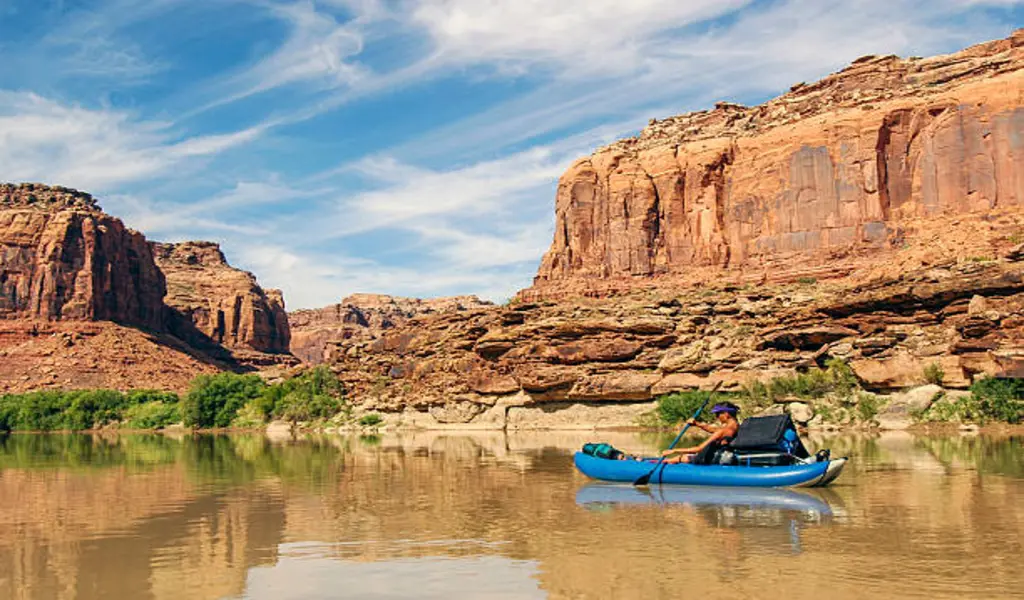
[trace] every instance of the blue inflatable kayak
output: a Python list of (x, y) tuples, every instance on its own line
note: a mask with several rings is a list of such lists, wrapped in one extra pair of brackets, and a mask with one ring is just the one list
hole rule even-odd
[[(662, 464), (650, 478), (650, 484), (670, 484), (704, 486), (745, 487), (808, 487), (823, 486), (838, 478), (847, 461), (846, 457), (826, 461), (786, 466), (742, 466), (696, 465), (686, 463)], [(574, 457), (575, 467), (589, 478), (605, 481), (631, 483), (652, 470), (655, 466), (656, 459), (642, 460), (615, 460), (595, 457), (578, 451)]]

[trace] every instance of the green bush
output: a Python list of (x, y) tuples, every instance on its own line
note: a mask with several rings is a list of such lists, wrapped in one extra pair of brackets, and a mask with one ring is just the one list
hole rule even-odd
[(99, 427), (122, 420), (125, 411), (143, 396), (134, 396), (111, 390), (45, 390), (17, 395), (5, 395), (0, 400), (0, 430), (44, 431), (65, 430), (84, 430)]
[(881, 407), (881, 401), (876, 395), (862, 393), (857, 396), (856, 411), (860, 421), (865, 422), (870, 421), (876, 417)]
[(159, 402), (165, 404), (180, 404), (180, 397), (175, 392), (147, 389), (140, 390), (134, 390), (130, 391), (126, 394), (129, 405), (135, 405), (144, 404), (152, 402)]
[(942, 385), (945, 375), (944, 371), (938, 363), (933, 362), (924, 367), (923, 372), (924, 380), (928, 383), (936, 385)]
[(267, 386), (257, 375), (241, 375), (233, 373), (221, 373), (213, 375), (200, 375), (193, 380), (189, 393), (182, 401), (181, 412), (185, 426), (207, 428), (216, 427), (228, 427), (235, 417), (237, 412), (248, 402), (261, 397)]
[(295, 422), (327, 419), (347, 409), (343, 396), (344, 389), (337, 377), (326, 366), (319, 366), (305, 372), (300, 375), (271, 386), (264, 391), (258, 403), (260, 409), (267, 418), (277, 418)]
[(757, 406), (767, 406), (778, 400), (788, 397), (796, 397), (806, 400), (822, 398), (829, 394), (836, 394), (846, 398), (859, 389), (859, 383), (851, 367), (840, 359), (830, 359), (826, 364), (826, 369), (814, 368), (805, 373), (774, 378), (767, 383), (753, 382), (744, 387), (743, 396)]
[(371, 427), (376, 426), (383, 422), (383, 418), (379, 414), (375, 413), (369, 413), (364, 415), (359, 419), (358, 423), (362, 426)]
[(105, 425), (120, 420), (123, 413), (128, 406), (128, 400), (125, 394), (111, 390), (81, 390), (64, 393), (67, 406), (64, 417), (64, 428), (72, 430), (83, 430)]
[[(673, 425), (691, 418), (697, 410), (708, 398), (707, 392), (695, 390), (680, 392), (660, 396), (657, 400), (656, 413), (662, 424)], [(701, 414), (698, 420), (706, 422), (710, 422), (710, 413), (705, 410)]]
[(1024, 420), (1024, 379), (998, 378), (986, 377), (975, 382), (970, 388), (973, 396), (976, 400), (980, 411), (984, 417), (1012, 424), (1018, 423)]
[(178, 403), (168, 403), (158, 400), (132, 405), (124, 412), (124, 418), (127, 427), (135, 429), (160, 429), (182, 421)]
[(39, 431), (90, 429), (124, 421), (130, 428), (157, 429), (182, 421), (188, 426), (202, 428), (237, 426), (246, 427), (259, 426), (269, 418), (282, 418), (293, 422), (326, 419), (349, 409), (344, 401), (342, 385), (327, 367), (318, 367), (273, 386), (267, 386), (258, 376), (223, 373), (196, 377), (187, 396), (183, 399), (173, 392), (154, 390), (137, 390), (125, 393), (109, 390), (39, 391), (25, 394), (0, 396), (0, 431), (22, 430)]
[(972, 395), (964, 395), (951, 402), (947, 397), (938, 398), (923, 415), (922, 419), (927, 421), (942, 422), (966, 422), (983, 420), (983, 416), (977, 399)]

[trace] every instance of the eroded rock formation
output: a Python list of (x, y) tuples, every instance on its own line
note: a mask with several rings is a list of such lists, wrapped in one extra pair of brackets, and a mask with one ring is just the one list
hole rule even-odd
[(542, 263), (533, 287), (521, 296), (528, 299), (628, 289), (656, 278), (708, 279), (727, 271), (738, 278), (784, 280), (807, 276), (840, 276), (899, 247), (904, 227), (943, 214), (976, 215), (1024, 207), (1024, 69), (1024, 29), (1010, 38), (982, 44), (951, 55), (929, 58), (865, 57), (839, 72), (811, 85), (799, 84), (786, 94), (755, 108), (720, 102), (714, 109), (653, 122), (636, 137), (617, 142), (574, 164), (562, 177), (557, 190), (555, 238)]
[(584, 406), (635, 404), (641, 413), (656, 396), (675, 391), (710, 387), (722, 380), (726, 391), (826, 364), (833, 357), (848, 362), (867, 390), (890, 392), (926, 383), (926, 368), (940, 368), (945, 388), (966, 388), (977, 375), (1011, 375), (1024, 365), (1024, 262), (1008, 255), (998, 260), (954, 262), (906, 273), (899, 279), (852, 287), (842, 282), (810, 282), (756, 286), (709, 285), (698, 291), (662, 289), (604, 298), (531, 303), (430, 316), (393, 328), (376, 340), (337, 340), (328, 345), (328, 362), (335, 366), (354, 399), (367, 410), (427, 413), (407, 420), (423, 423), (515, 427), (509, 410), (533, 407), (543, 412), (572, 411)]
[(210, 242), (192, 241), (180, 243), (152, 243), (154, 257), (167, 282), (166, 304), (173, 309), (168, 327), (175, 335), (200, 347), (212, 345), (269, 353), (288, 353), (290, 333), (282, 295), (279, 290), (262, 290), (253, 274), (229, 266), (218, 244)]
[(368, 340), (377, 339), (388, 330), (419, 316), (461, 311), (490, 306), (491, 302), (481, 301), (477, 296), (462, 296), (427, 299), (406, 298), (375, 294), (354, 294), (343, 299), (341, 303), (318, 309), (296, 311), (289, 314), (292, 353), (307, 363), (318, 364), (324, 361), (324, 352), (330, 342), (342, 340)]

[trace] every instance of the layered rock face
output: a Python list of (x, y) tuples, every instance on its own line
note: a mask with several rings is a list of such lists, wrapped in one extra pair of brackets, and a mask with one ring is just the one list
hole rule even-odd
[(638, 137), (617, 142), (574, 164), (562, 177), (557, 190), (555, 238), (532, 287), (521, 295), (528, 299), (629, 289), (658, 279), (705, 280), (721, 277), (724, 270), (741, 279), (791, 280), (803, 276), (841, 276), (883, 256), (903, 244), (903, 230), (942, 215), (981, 216), (1024, 207), (1024, 30), (1017, 31), (1011, 38), (982, 44), (951, 55), (930, 58), (864, 57), (846, 69), (811, 85), (798, 84), (787, 94), (754, 108), (720, 102), (715, 109), (652, 122)]
[[(589, 408), (633, 406), (632, 418), (652, 407), (647, 403), (663, 393), (710, 387), (722, 380), (726, 391), (823, 365), (833, 358), (846, 360), (867, 390), (890, 392), (926, 383), (926, 368), (939, 368), (945, 388), (965, 388), (979, 375), (1018, 376), (1024, 368), (1024, 245), (983, 261), (954, 261), (905, 273), (899, 278), (851, 288), (843, 283), (812, 282), (741, 287), (718, 284), (695, 290), (658, 289), (608, 298), (522, 304), (423, 317), (392, 329), (376, 340), (337, 340), (328, 346), (328, 362), (335, 366), (351, 396), (366, 409), (405, 413), (404, 419), (422, 425), (459, 424), (484, 427), (525, 427), (516, 419), (560, 427), (599, 424), (602, 414)], [(619, 411), (619, 425), (634, 424), (628, 412)], [(1016, 221), (1017, 231), (1024, 231), (1023, 219)]]
[(102, 213), (91, 196), (77, 191), (34, 184), (16, 185), (0, 184), (0, 318), (14, 319), (23, 318), (49, 320), (106, 320), (158, 330), (162, 329), (165, 282), (162, 273), (155, 266), (149, 245), (141, 234), (126, 228), (120, 220)]
[(173, 309), (168, 326), (172, 333), (192, 344), (202, 347), (221, 346), (235, 350), (252, 350), (266, 353), (281, 354), (289, 352), (290, 332), (282, 294), (279, 290), (262, 290), (253, 274), (230, 266), (217, 243), (194, 241), (180, 243), (152, 243), (154, 257), (167, 282), (166, 304)]
[(294, 311), (288, 315), (291, 333), (291, 353), (308, 363), (317, 364), (324, 362), (326, 348), (332, 342), (346, 340), (363, 341), (377, 339), (387, 331), (416, 317), (441, 313), (456, 312), (492, 306), (491, 302), (481, 301), (477, 296), (462, 296), (427, 299), (406, 298), (375, 294), (354, 294), (343, 299), (341, 303), (319, 309)]

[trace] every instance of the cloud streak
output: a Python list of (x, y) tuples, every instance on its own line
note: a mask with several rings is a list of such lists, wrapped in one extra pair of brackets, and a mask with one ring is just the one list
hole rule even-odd
[(179, 136), (169, 122), (138, 120), (130, 112), (107, 109), (91, 109), (73, 104), (66, 104), (31, 93), (0, 91), (0, 180), (19, 181), (48, 181), (102, 192), (116, 189), (119, 185), (162, 176), (190, 159), (213, 156), (254, 140), (266, 130), (264, 125), (225, 134)]

